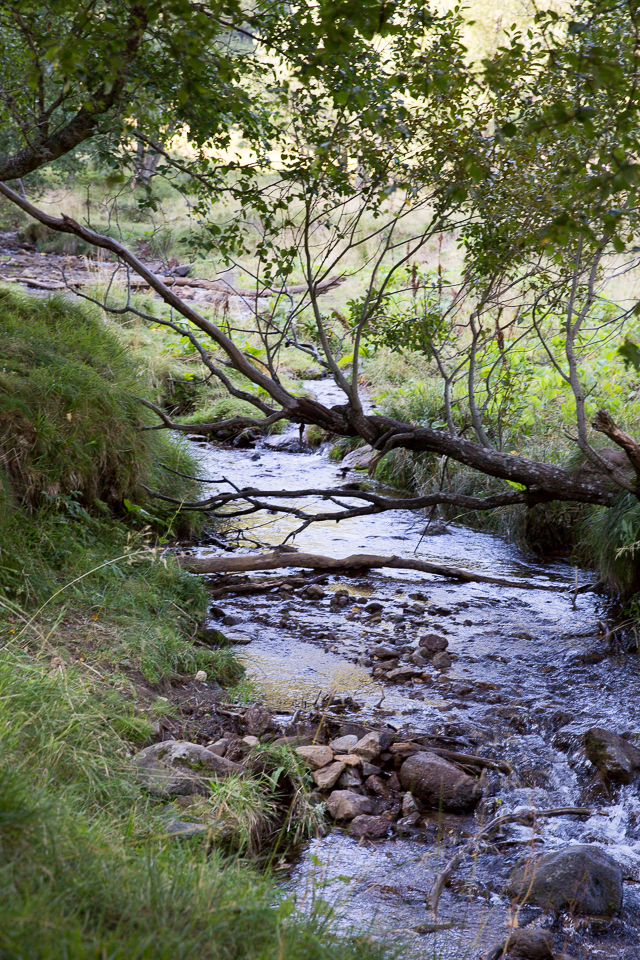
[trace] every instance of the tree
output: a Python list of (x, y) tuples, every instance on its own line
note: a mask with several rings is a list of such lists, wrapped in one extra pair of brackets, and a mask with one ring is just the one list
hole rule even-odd
[[(82, 144), (95, 143), (114, 166), (125, 169), (140, 142), (164, 158), (157, 175), (179, 169), (202, 224), (199, 245), (246, 269), (254, 284), (254, 321), (264, 349), (260, 359), (245, 352), (241, 338), (199, 314), (117, 241), (65, 217), (49, 217), (3, 184), (1, 193), (44, 224), (105, 249), (142, 278), (178, 314), (159, 321), (189, 337), (206, 367), (235, 396), (251, 404), (259, 415), (199, 426), (204, 435), (285, 419), (368, 441), (381, 456), (398, 448), (448, 457), (507, 484), (488, 496), (460, 496), (443, 491), (402, 501), (402, 507), (454, 504), (470, 510), (558, 501), (610, 505), (621, 490), (639, 497), (640, 446), (602, 410), (592, 424), (623, 451), (622, 460), (593, 445), (583, 363), (602, 342), (618, 336), (634, 310), (616, 307), (602, 290), (607, 275), (635, 266), (638, 76), (636, 5), (582, 0), (565, 14), (541, 13), (526, 33), (515, 31), (488, 61), (472, 65), (460, 39), (463, 22), (459, 13), (437, 14), (421, 4), (361, 5), (340, 2), (251, 9), (186, 2), (129, 4), (121, 0), (101, 13), (120, 30), (105, 30), (92, 5), (76, 20), (62, 3), (59, 50), (51, 75), (41, 65), (50, 47), (34, 31), (37, 3), (25, 29), (9, 3), (0, 5), (16, 37), (30, 108), (4, 95), (9, 144), (26, 141), (0, 164), (0, 176), (18, 177)], [(509, 452), (505, 428), (528, 368), (521, 350), (534, 341), (532, 364), (542, 355), (574, 396), (576, 442), (589, 467), (581, 470)], [(417, 424), (365, 413), (358, 390), (361, 358), (378, 343), (417, 346), (431, 357), (442, 379), (441, 423)], [(277, 372), (278, 350), (285, 344), (316, 356), (344, 392), (346, 403), (329, 408), (284, 389)], [(367, 269), (366, 294), (352, 305), (340, 337), (322, 311), (321, 292), (329, 280), (353, 269)], [(416, 261), (427, 244), (446, 232), (457, 236), (465, 254), (459, 277), (428, 276)], [(339, 502), (337, 517), (391, 510), (400, 502), (365, 491), (314, 491)], [(193, 162), (177, 159), (160, 141), (170, 123), (187, 132), (197, 151)], [(230, 491), (209, 500), (210, 510), (241, 499), (260, 510), (274, 491)], [(246, 134), (251, 160), (219, 160), (235, 126)], [(210, 211), (223, 190), (237, 205), (237, 215), (223, 228)], [(305, 275), (302, 297), (293, 296), (287, 284), (296, 265)], [(154, 408), (165, 428), (196, 432)], [(368, 250), (364, 265), (354, 266), (354, 251)], [(204, 42), (194, 46), (194, 31), (203, 29)], [(258, 301), (260, 292), (271, 295), (267, 309)], [(244, 229), (248, 221), (258, 236), (253, 241)]]

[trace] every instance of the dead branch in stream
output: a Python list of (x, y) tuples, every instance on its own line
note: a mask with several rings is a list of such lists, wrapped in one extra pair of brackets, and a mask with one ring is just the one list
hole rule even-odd
[(472, 850), (477, 850), (482, 845), (487, 843), (506, 823), (519, 823), (529, 826), (535, 825), (536, 819), (561, 816), (575, 816), (588, 817), (592, 816), (594, 811), (588, 808), (570, 807), (561, 807), (542, 810), (527, 810), (500, 816), (491, 821), (470, 840), (464, 846), (447, 864), (443, 870), (439, 873), (434, 884), (431, 906), (435, 917), (437, 917), (439, 899), (444, 886), (451, 877), (452, 873)]
[(268, 554), (227, 557), (196, 558), (191, 556), (178, 556), (178, 562), (186, 571), (201, 574), (242, 572), (272, 570), (283, 568), (301, 568), (336, 572), (348, 570), (357, 571), (385, 568), (413, 570), (467, 583), (483, 583), (513, 588), (562, 592), (567, 588), (563, 585), (541, 584), (483, 575), (462, 569), (415, 559), (392, 556), (388, 557), (364, 554), (356, 554), (343, 558), (333, 558), (325, 556), (275, 550)]

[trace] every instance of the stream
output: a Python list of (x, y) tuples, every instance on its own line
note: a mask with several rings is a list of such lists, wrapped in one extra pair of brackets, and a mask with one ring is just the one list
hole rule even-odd
[[(270, 710), (286, 723), (297, 708), (308, 707), (324, 696), (343, 703), (344, 733), (363, 723), (387, 724), (406, 740), (416, 735), (438, 736), (450, 749), (507, 761), (516, 771), (508, 777), (491, 771), (482, 818), (526, 808), (590, 807), (590, 817), (561, 816), (538, 821), (534, 827), (508, 823), (494, 846), (460, 863), (440, 900), (437, 922), (425, 906), (438, 871), (480, 827), (478, 817), (434, 813), (421, 832), (398, 833), (393, 839), (359, 842), (338, 827), (308, 844), (285, 882), (301, 909), (311, 909), (319, 897), (336, 907), (337, 924), (401, 945), (401, 955), (441, 958), (477, 958), (504, 939), (511, 905), (503, 892), (510, 869), (531, 849), (553, 850), (574, 843), (599, 844), (619, 862), (624, 874), (624, 908), (617, 919), (555, 918), (553, 929), (570, 957), (640, 959), (640, 799), (637, 783), (606, 789), (583, 754), (583, 732), (595, 725), (620, 733), (640, 733), (639, 657), (609, 651), (598, 622), (606, 618), (605, 602), (591, 593), (581, 594), (573, 606), (574, 570), (565, 564), (534, 561), (498, 537), (452, 524), (439, 534), (424, 536), (425, 516), (398, 510), (376, 516), (313, 524), (294, 540), (297, 550), (337, 557), (360, 552), (416, 557), (539, 585), (566, 584), (567, 592), (454, 583), (427, 574), (395, 570), (323, 577), (324, 599), (313, 600), (277, 593), (216, 599), (235, 624), (221, 629), (245, 643), (239, 650), (249, 676)], [(202, 476), (231, 479), (236, 485), (278, 489), (336, 486), (358, 477), (329, 459), (326, 450), (292, 452), (299, 429), (292, 426), (284, 436), (262, 439), (251, 449), (194, 443)], [(446, 635), (454, 663), (432, 679), (392, 685), (373, 678), (368, 652), (374, 643), (395, 637), (412, 646), (423, 629)], [(235, 522), (261, 544), (279, 545), (301, 522), (288, 516), (258, 514)], [(360, 604), (330, 605), (332, 592), (345, 589), (354, 600), (375, 599), (383, 605), (379, 623), (372, 623)], [(341, 403), (341, 395), (331, 381), (314, 381), (305, 385), (324, 404)], [(539, 908), (521, 907), (518, 924), (543, 923)], [(201, 556), (222, 554), (221, 548), (202, 543), (194, 551)], [(255, 551), (249, 539), (240, 549)], [(591, 576), (580, 571), (581, 584)]]

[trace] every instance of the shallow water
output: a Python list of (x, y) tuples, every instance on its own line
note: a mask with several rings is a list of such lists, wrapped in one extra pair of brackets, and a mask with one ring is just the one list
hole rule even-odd
[[(291, 887), (302, 903), (315, 895), (337, 904), (345, 924), (406, 941), (405, 952), (438, 957), (474, 957), (504, 938), (509, 903), (501, 893), (508, 870), (529, 849), (578, 842), (598, 842), (621, 863), (626, 879), (622, 920), (599, 924), (570, 921), (563, 935), (572, 956), (640, 958), (640, 800), (637, 783), (607, 795), (582, 756), (581, 734), (595, 724), (619, 732), (640, 732), (640, 666), (637, 656), (608, 656), (599, 663), (583, 663), (581, 654), (600, 645), (598, 621), (607, 616), (602, 602), (592, 594), (581, 594), (573, 607), (574, 571), (565, 564), (535, 562), (497, 537), (455, 526), (439, 536), (422, 536), (425, 518), (398, 510), (377, 516), (311, 525), (295, 539), (296, 549), (338, 557), (360, 552), (413, 556), (536, 584), (563, 584), (568, 592), (553, 593), (480, 584), (456, 584), (416, 571), (374, 571), (365, 576), (328, 576), (324, 601), (268, 594), (223, 598), (224, 610), (242, 621), (227, 632), (249, 634), (253, 643), (241, 649), (249, 674), (275, 712), (286, 713), (314, 702), (321, 694), (348, 694), (360, 705), (354, 719), (384, 722), (407, 734), (433, 734), (448, 738), (456, 749), (506, 760), (516, 769), (512, 777), (492, 775), (486, 816), (523, 807), (590, 806), (595, 812), (590, 818), (560, 817), (537, 823), (536, 831), (517, 825), (506, 826), (499, 847), (460, 867), (442, 897), (438, 922), (453, 922), (451, 929), (419, 934), (415, 928), (434, 919), (424, 906), (438, 868), (479, 825), (470, 818), (449, 818), (434, 826), (432, 842), (409, 838), (361, 844), (337, 830), (311, 844), (292, 874)], [(344, 472), (321, 451), (292, 453), (270, 449), (271, 439), (250, 451), (210, 445), (197, 447), (204, 475), (266, 490), (335, 487), (345, 482)], [(444, 677), (427, 684), (381, 687), (362, 661), (373, 641), (400, 635), (410, 644), (425, 627), (446, 635), (455, 661)], [(300, 524), (294, 517), (262, 516), (232, 522), (261, 544), (277, 545)], [(338, 588), (383, 602), (383, 621), (371, 626), (358, 605), (329, 609), (329, 597)], [(416, 615), (408, 611), (399, 623), (402, 602), (417, 591), (441, 611)], [(307, 384), (328, 405), (341, 399), (335, 387), (323, 381)], [(201, 545), (198, 554), (220, 553), (220, 549)]]

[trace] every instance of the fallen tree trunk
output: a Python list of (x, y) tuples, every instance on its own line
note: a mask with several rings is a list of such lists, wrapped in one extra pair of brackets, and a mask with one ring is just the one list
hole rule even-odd
[(385, 568), (414, 570), (437, 575), (462, 582), (484, 583), (520, 589), (536, 589), (562, 593), (567, 587), (549, 584), (540, 584), (483, 575), (462, 569), (410, 558), (390, 557), (362, 554), (357, 554), (342, 558), (337, 558), (294, 552), (282, 552), (277, 550), (267, 554), (201, 558), (186, 556), (178, 557), (180, 565), (187, 571), (202, 574), (259, 571), (287, 568), (301, 568), (328, 571), (361, 570)]

